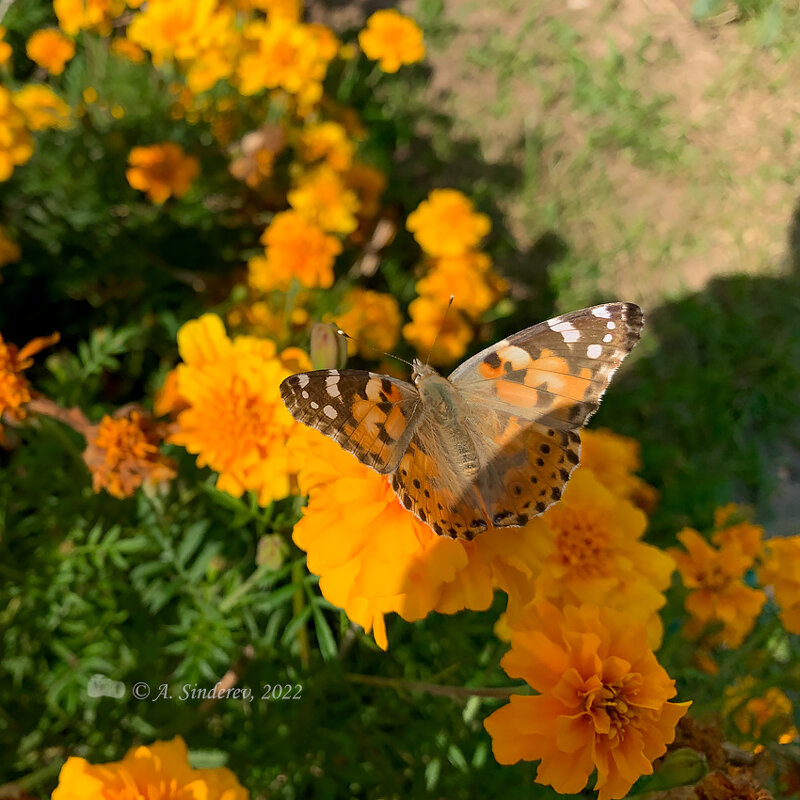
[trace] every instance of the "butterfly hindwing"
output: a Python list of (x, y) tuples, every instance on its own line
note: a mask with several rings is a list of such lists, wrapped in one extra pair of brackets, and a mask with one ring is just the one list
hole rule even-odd
[(394, 378), (360, 370), (319, 370), (290, 376), (281, 383), (280, 390), (283, 401), (294, 417), (300, 422), (317, 429), (334, 440), (363, 463), (380, 473), (393, 472), (407, 448), (418, 419), (419, 395), (412, 385)]

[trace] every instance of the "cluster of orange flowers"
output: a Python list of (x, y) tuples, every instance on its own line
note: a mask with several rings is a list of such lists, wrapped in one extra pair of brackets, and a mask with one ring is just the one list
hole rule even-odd
[[(686, 551), (670, 550), (677, 563), (684, 586), (690, 591), (684, 604), (691, 617), (686, 632), (691, 639), (703, 636), (708, 645), (722, 644), (730, 648), (738, 647), (750, 632), (767, 599), (766, 588), (771, 587), (775, 601), (780, 609), (780, 617), (787, 631), (800, 634), (800, 577), (797, 566), (800, 555), (800, 536), (772, 539), (762, 544), (763, 528), (747, 521), (741, 508), (732, 504), (716, 510), (711, 543), (695, 530), (686, 527), (676, 535)], [(762, 588), (753, 588), (745, 580), (753, 570)]]
[[(409, 305), (411, 321), (403, 329), (403, 335), (429, 362), (438, 365), (450, 364), (464, 355), (473, 335), (473, 325), (507, 290), (506, 282), (492, 270), (489, 256), (477, 250), (479, 243), (490, 231), (491, 223), (487, 215), (475, 211), (472, 202), (460, 192), (450, 189), (436, 189), (408, 216), (407, 225), (429, 261), (426, 273), (415, 285), (420, 296)], [(448, 311), (451, 295), (453, 299), (452, 308)]]

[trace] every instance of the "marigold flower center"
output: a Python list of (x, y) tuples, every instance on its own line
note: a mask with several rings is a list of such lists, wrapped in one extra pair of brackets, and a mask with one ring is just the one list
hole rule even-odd
[(559, 510), (560, 514), (549, 521), (555, 532), (555, 554), (558, 561), (566, 568), (579, 570), (585, 574), (605, 574), (608, 557), (608, 531), (595, 519), (586, 515), (575, 509), (564, 507)]

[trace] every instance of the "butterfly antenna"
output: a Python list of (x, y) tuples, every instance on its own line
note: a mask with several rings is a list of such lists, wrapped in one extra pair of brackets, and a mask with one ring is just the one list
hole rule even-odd
[(426, 359), (425, 365), (428, 366), (430, 359), (432, 353), (438, 340), (440, 334), (443, 328), (446, 317), (454, 301), (454, 295), (451, 295), (441, 321), (440, 326), (437, 332)]
[[(382, 354), (390, 358), (393, 358), (402, 362), (413, 368), (413, 364), (405, 359), (403, 358), (387, 352), (383, 352)], [(337, 333), (352, 341), (356, 341), (355, 339), (344, 331), (340, 329), (336, 331)]]

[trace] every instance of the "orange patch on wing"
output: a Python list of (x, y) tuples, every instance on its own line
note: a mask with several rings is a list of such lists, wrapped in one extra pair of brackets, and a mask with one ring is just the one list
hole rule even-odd
[(489, 380), (501, 376), (504, 372), (502, 362), (496, 367), (493, 367), (483, 360), (479, 366), (478, 370), (481, 376)]
[(386, 420), (384, 427), (388, 435), (395, 440), (399, 439), (402, 434), (405, 430), (407, 425), (407, 421), (405, 416), (399, 407), (395, 406), (390, 412)]

